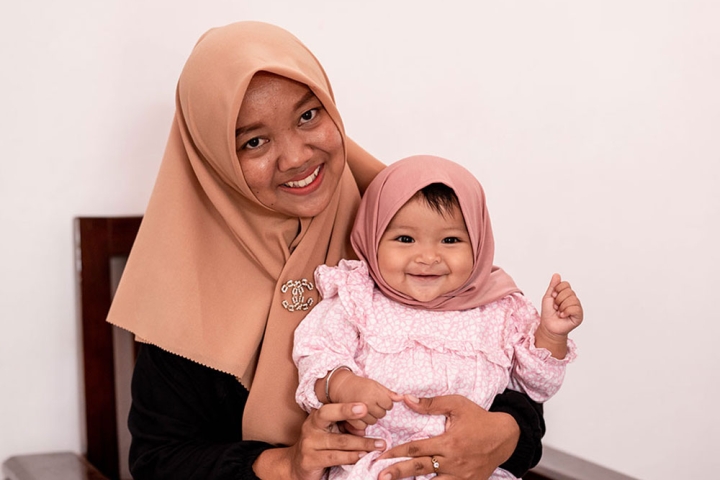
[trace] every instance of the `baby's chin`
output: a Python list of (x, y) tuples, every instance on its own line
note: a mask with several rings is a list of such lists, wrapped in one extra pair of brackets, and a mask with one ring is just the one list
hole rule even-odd
[(425, 303), (429, 303), (442, 296), (445, 293), (426, 293), (426, 294), (419, 292), (403, 292), (408, 296), (414, 300), (420, 302)]

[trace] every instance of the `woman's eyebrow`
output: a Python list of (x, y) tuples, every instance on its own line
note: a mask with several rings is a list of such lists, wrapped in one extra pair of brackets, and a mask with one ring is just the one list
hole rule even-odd
[(235, 134), (236, 137), (254, 130), (261, 128), (261, 124), (259, 123), (254, 123), (249, 125), (240, 127), (236, 129)]
[(301, 107), (301, 106), (309, 101), (314, 98), (316, 98), (315, 94), (312, 91), (308, 90), (308, 92), (297, 102), (295, 104), (294, 108), (297, 109)]
[[(249, 125), (240, 127), (236, 129), (235, 134), (236, 138), (242, 134), (245, 134), (251, 131), (261, 128), (261, 123), (254, 123)], [(295, 103), (294, 109), (298, 109), (304, 104), (313, 99), (317, 97), (315, 95), (312, 91), (308, 91), (302, 98)]]

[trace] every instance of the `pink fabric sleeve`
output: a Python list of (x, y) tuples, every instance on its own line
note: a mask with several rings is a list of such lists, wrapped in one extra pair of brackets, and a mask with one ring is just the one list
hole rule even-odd
[(293, 359), (298, 369), (299, 385), (296, 394), (296, 402), (306, 411), (319, 408), (322, 404), (315, 394), (315, 384), (318, 379), (325, 377), (329, 370), (341, 365), (349, 367), (356, 375), (361, 371), (353, 359), (358, 345), (358, 330), (349, 319), (351, 314), (347, 309), (347, 302), (341, 301), (337, 287), (333, 288), (336, 279), (334, 273), (344, 277), (343, 272), (326, 266), (323, 272), (324, 279), (316, 275), (318, 286), (326, 297), (309, 313), (296, 329), (294, 340)]
[(533, 400), (540, 403), (545, 402), (555, 394), (561, 386), (564, 378), (566, 365), (576, 359), (576, 346), (572, 340), (568, 340), (568, 353), (564, 359), (555, 359), (548, 349), (535, 347), (535, 332), (541, 321), (538, 312), (524, 296), (515, 294), (516, 310), (511, 314), (512, 320), (510, 337), (514, 355), (509, 387), (514, 390), (526, 393)]

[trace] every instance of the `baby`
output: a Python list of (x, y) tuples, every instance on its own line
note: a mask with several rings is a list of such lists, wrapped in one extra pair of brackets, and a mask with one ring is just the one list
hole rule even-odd
[[(540, 315), (518, 289), (509, 275), (493, 264), (494, 242), (482, 187), (469, 171), (457, 164), (439, 157), (414, 156), (389, 165), (372, 183), (363, 198), (350, 239), (360, 260), (343, 260), (337, 267), (319, 266), (314, 277), (323, 299), (296, 329), (293, 357), (300, 374), (296, 400), (307, 412), (326, 403), (364, 402), (369, 412), (358, 427), (367, 427), (366, 435), (383, 439), (391, 446), (444, 433), (445, 417), (414, 413), (406, 404), (423, 397), (457, 394), (468, 398), (487, 410), (496, 395), (509, 388), (525, 393), (537, 402), (544, 402), (557, 392), (563, 380), (566, 364), (575, 358), (575, 348), (567, 334), (583, 321), (583, 308), (570, 285), (554, 273), (542, 301)], [(353, 465), (331, 468), (330, 478), (357, 479), (377, 478), (378, 473), (400, 459), (377, 459), (381, 452), (370, 452)], [(433, 472), (442, 473), (441, 455), (430, 457)], [(491, 479), (516, 478), (508, 472), (497, 468)]]

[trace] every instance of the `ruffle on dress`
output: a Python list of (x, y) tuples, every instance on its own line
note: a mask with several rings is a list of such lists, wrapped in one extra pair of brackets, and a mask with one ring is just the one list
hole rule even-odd
[(315, 279), (317, 288), (323, 299), (327, 299), (338, 296), (348, 316), (358, 318), (364, 316), (365, 310), (372, 302), (375, 285), (364, 262), (356, 260), (341, 260), (336, 268), (321, 264), (315, 271)]
[[(319, 266), (315, 276), (317, 286), (324, 299), (337, 296), (354, 324), (362, 334), (364, 340), (372, 349), (385, 354), (396, 354), (409, 349), (415, 349), (419, 345), (427, 349), (442, 353), (451, 352), (464, 357), (471, 357), (481, 353), (490, 361), (506, 368), (510, 366), (510, 360), (498, 346), (499, 342), (489, 343), (486, 333), (486, 328), (475, 309), (460, 312), (456, 311), (429, 311), (399, 304), (385, 297), (377, 290), (364, 262), (355, 260), (342, 260), (337, 267)], [(366, 315), (370, 308), (374, 311), (372, 315)], [(393, 325), (388, 329), (387, 322)]]

